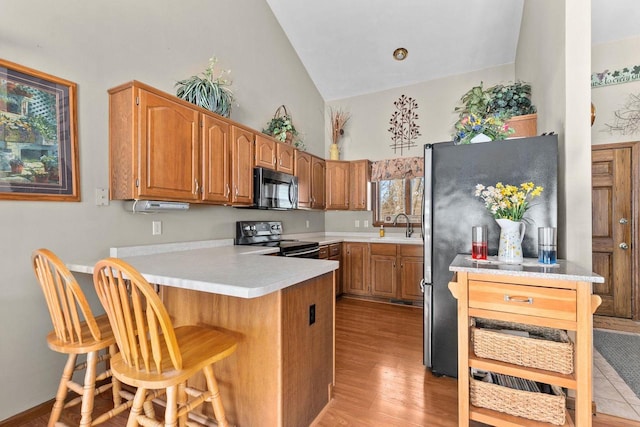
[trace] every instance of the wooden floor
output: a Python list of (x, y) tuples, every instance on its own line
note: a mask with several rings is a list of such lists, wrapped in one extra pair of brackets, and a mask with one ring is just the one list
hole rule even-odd
[[(457, 380), (445, 377), (435, 378), (422, 364), (422, 311), (418, 308), (370, 302), (344, 298), (337, 301), (336, 314), (336, 385), (334, 391), (334, 398), (314, 423), (314, 427), (357, 426), (414, 426), (457, 427)], [(593, 427), (640, 427), (640, 423), (599, 414), (593, 418)], [(126, 422), (126, 415), (121, 415), (101, 425), (107, 427), (123, 426)], [(29, 422), (15, 425), (30, 426), (46, 426), (48, 414)], [(67, 410), (63, 416), (69, 425), (78, 425), (78, 415)], [(110, 401), (100, 397), (97, 401), (97, 406), (106, 407)]]

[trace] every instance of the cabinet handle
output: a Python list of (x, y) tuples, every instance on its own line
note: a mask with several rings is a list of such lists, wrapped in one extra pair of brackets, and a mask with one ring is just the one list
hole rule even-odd
[(504, 297), (504, 301), (509, 302), (533, 304), (533, 298), (531, 297), (516, 296), (512, 296), (505, 294)]
[(236, 184), (235, 189), (235, 196), (238, 196), (239, 194), (239, 190)]
[(226, 190), (225, 197), (228, 197), (230, 193), (230, 189), (229, 184), (226, 184)]
[(274, 155), (273, 160), (273, 164), (275, 167), (276, 163), (276, 159)]
[(195, 194), (198, 194), (200, 191), (200, 187), (198, 179), (195, 179)]

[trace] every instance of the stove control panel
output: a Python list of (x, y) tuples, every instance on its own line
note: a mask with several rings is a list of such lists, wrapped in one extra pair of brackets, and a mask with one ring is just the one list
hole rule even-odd
[(236, 224), (236, 244), (250, 244), (256, 242), (267, 240), (279, 240), (283, 232), (282, 221), (238, 221)]

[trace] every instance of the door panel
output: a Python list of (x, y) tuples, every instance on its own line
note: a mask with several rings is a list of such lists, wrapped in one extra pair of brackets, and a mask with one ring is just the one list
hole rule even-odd
[(594, 293), (600, 295), (603, 302), (595, 314), (625, 318), (632, 317), (632, 225), (631, 199), (632, 195), (631, 172), (631, 148), (611, 148), (592, 151), (592, 258), (593, 270), (605, 278), (605, 284), (594, 284)]

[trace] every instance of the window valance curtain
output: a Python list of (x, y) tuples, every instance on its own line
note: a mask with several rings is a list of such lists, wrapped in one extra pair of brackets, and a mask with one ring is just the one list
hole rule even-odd
[(410, 179), (424, 176), (424, 157), (404, 157), (402, 158), (398, 158), (388, 159), (372, 162), (372, 175), (371, 179), (375, 182), (384, 180), (403, 179)]

